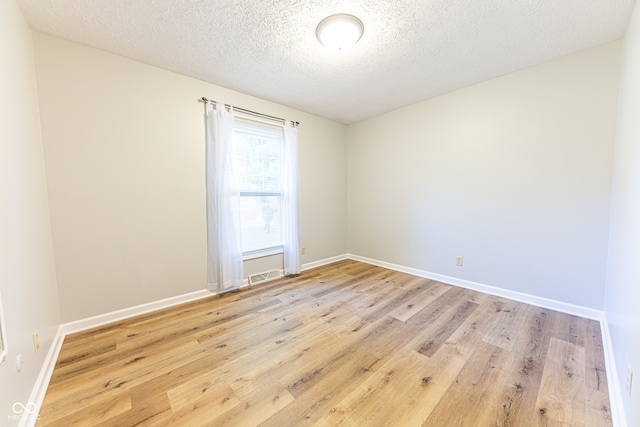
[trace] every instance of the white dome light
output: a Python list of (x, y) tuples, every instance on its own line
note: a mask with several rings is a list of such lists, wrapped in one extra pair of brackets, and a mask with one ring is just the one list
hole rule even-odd
[(364, 31), (364, 27), (361, 21), (353, 15), (343, 14), (336, 14), (328, 17), (321, 21), (316, 30), (316, 35), (318, 39), (323, 45), (332, 50), (343, 51), (348, 49), (360, 40)]

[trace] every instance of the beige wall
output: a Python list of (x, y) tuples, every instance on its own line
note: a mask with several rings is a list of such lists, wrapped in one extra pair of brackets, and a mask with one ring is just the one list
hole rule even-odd
[[(18, 419), (9, 418), (15, 414), (11, 406), (17, 401), (26, 405), (60, 321), (45, 176), (45, 168), (42, 149), (31, 33), (15, 1), (0, 1), (0, 289), (5, 316), (8, 356), (0, 366), (0, 425), (9, 426), (18, 425)], [(34, 353), (32, 334), (36, 329), (39, 333), (41, 349)], [(21, 373), (16, 372), (16, 358), (19, 354), (23, 356), (24, 364)]]
[[(611, 182), (621, 44), (617, 42), (495, 79), (349, 126), (347, 134), (348, 148), (348, 204), (349, 253), (447, 276), (597, 309), (603, 308)], [(455, 267), (456, 256), (464, 257), (464, 267)]]
[[(205, 279), (205, 240), (202, 105), (194, 100), (202, 96), (300, 121), (300, 155), (301, 179), (303, 264), (347, 253), (598, 309), (603, 307), (611, 170), (621, 43), (614, 43), (515, 73), (347, 127), (331, 121), (47, 35), (35, 34), (35, 51), (62, 320), (69, 321), (202, 289)], [(246, 262), (247, 274), (281, 266), (280, 257)], [(465, 267), (454, 267), (455, 256), (464, 256)]]
[[(614, 351), (618, 380), (628, 426), (640, 426), (640, 311), (637, 306), (640, 301), (640, 4), (636, 4), (624, 42), (622, 75), (620, 89), (619, 115), (616, 140), (611, 218), (611, 232), (607, 281), (605, 310), (611, 334), (612, 347)], [(627, 369), (629, 365), (635, 374), (631, 397), (626, 392)]]
[[(36, 32), (34, 39), (43, 139), (62, 320), (65, 322), (203, 289), (206, 283), (206, 236), (204, 184), (204, 136), (203, 105), (196, 100), (202, 96), (272, 115), (299, 121), (301, 206), (301, 242), (307, 251), (302, 260), (303, 264), (346, 253), (346, 168), (345, 127), (337, 123), (111, 54)], [(281, 267), (281, 256), (247, 263), (246, 273)]]

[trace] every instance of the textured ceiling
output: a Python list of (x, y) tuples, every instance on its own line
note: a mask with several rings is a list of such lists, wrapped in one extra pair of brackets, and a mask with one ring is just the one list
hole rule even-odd
[[(635, 0), (291, 0), (17, 0), (25, 16), (33, 29), (114, 53), (252, 95), (348, 124), (511, 72), (622, 38)], [(315, 38), (316, 25), (324, 18), (333, 13), (351, 13), (364, 22), (365, 32), (358, 45), (345, 52), (329, 52)]]

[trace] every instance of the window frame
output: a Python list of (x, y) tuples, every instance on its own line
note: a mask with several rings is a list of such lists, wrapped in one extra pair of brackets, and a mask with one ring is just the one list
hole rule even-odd
[[(280, 139), (279, 168), (278, 172), (282, 177), (282, 170), (284, 158), (284, 129), (282, 124), (256, 118), (246, 114), (240, 114), (234, 113), (234, 119), (235, 123), (233, 131), (235, 140), (237, 133), (244, 133), (259, 137), (272, 138), (277, 135)], [(243, 260), (250, 260), (284, 253), (284, 243), (281, 229), (278, 244), (255, 249), (246, 250), (242, 246), (242, 252)], [(281, 204), (284, 200), (284, 189), (280, 181), (280, 191), (266, 190), (238, 190), (238, 194), (240, 199), (244, 197), (279, 197)], [(282, 207), (279, 211), (280, 221), (282, 217)], [(240, 233), (243, 231), (242, 223), (240, 223)], [(238, 172), (234, 171), (235, 176), (239, 176)]]

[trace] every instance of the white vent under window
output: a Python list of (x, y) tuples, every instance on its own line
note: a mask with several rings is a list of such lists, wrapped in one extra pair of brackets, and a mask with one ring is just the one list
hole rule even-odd
[(282, 277), (281, 271), (277, 269), (273, 270), (267, 272), (255, 274), (249, 276), (249, 284), (252, 286), (256, 284), (262, 283), (280, 278)]

